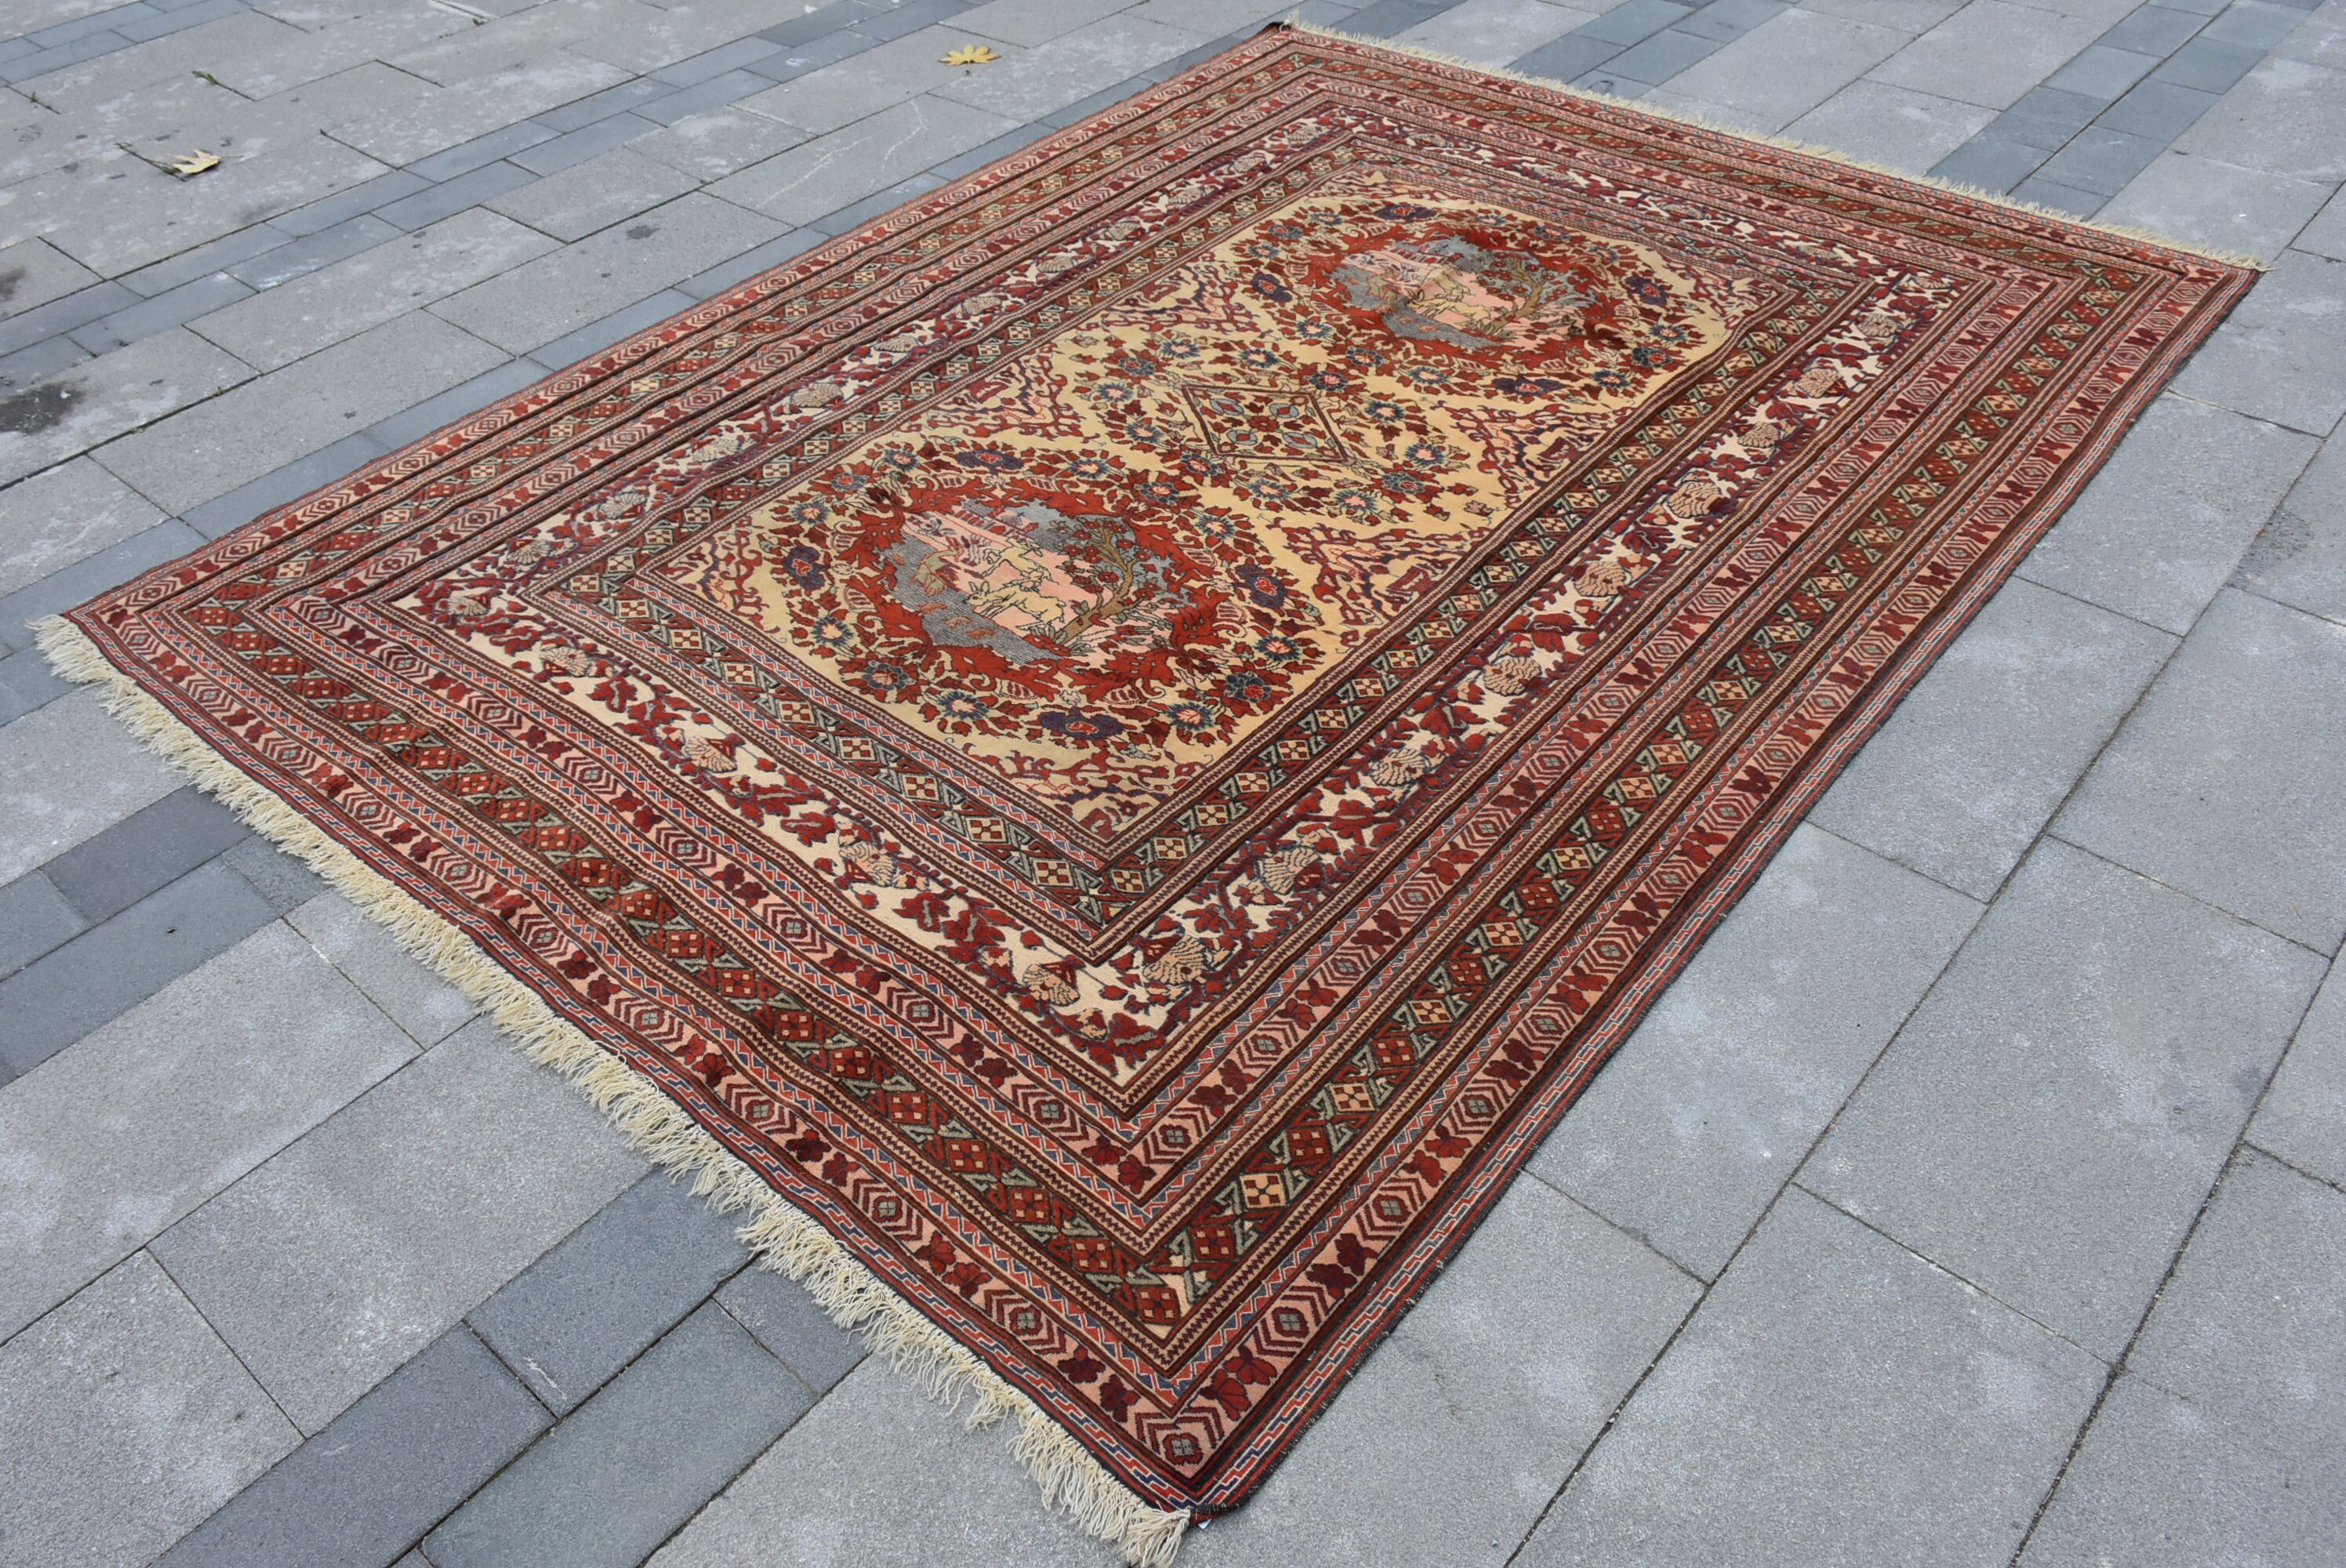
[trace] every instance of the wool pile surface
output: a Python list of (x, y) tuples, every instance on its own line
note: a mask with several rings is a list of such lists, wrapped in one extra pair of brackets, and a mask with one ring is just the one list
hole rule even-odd
[(1226, 1511), (1255, 1487), (1492, 1204), (1630, 1025), (1856, 746), (2025, 552), (2251, 276), (2242, 268), (1528, 84), (1318, 35), (1278, 29), (902, 209), (74, 612), (74, 631), (168, 733), (263, 791), (285, 837), (393, 887), (681, 1117), (673, 1128), (805, 1223), (793, 1257), (913, 1336), (937, 1380), (976, 1368), (996, 1406), (1040, 1418), (1037, 1466), (1139, 1556), (1168, 1549), (1140, 1521)]

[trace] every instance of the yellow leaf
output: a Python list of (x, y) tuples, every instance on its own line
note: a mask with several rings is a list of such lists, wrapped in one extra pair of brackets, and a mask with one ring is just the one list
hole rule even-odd
[(1000, 58), (990, 47), (981, 45), (966, 46), (954, 50), (943, 57), (943, 63), (958, 66), (973, 66), (996, 62)]
[(221, 161), (218, 156), (198, 148), (186, 156), (171, 161), (167, 167), (168, 171), (180, 178), (190, 178), (219, 166)]

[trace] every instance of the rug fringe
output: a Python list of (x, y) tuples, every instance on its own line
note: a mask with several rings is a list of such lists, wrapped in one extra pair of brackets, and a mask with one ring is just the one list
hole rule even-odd
[(454, 926), (416, 901), (222, 756), (112, 664), (81, 630), (59, 616), (36, 624), (37, 644), (63, 679), (100, 687), (103, 705), (138, 738), (267, 839), (302, 860), (338, 891), (387, 927), (406, 949), (462, 992), (530, 1053), (581, 1091), (638, 1149), (721, 1212), (750, 1211), (738, 1234), (761, 1264), (798, 1280), (842, 1329), (949, 1410), (971, 1403), (964, 1424), (974, 1429), (1017, 1417), (1010, 1450), (1037, 1482), (1045, 1507), (1065, 1512), (1084, 1531), (1119, 1548), (1132, 1568), (1169, 1568), (1191, 1516), (1188, 1511), (1158, 1509), (1117, 1479), (1045, 1410), (908, 1304), (817, 1223), (785, 1200), (656, 1086), (577, 1030)]
[(1817, 144), (1722, 123), (1699, 115), (1580, 87), (1556, 79), (1538, 76), (1397, 41), (1358, 36), (1312, 24), (1292, 15), (1280, 25), (1293, 33), (1327, 38), (1444, 65), (1534, 87), (1617, 109), (1625, 109), (1956, 195), (1985, 204), (2263, 273), (2272, 264), (2246, 254), (2180, 240), (2146, 229), (2081, 217), (1971, 185), (1882, 165)]

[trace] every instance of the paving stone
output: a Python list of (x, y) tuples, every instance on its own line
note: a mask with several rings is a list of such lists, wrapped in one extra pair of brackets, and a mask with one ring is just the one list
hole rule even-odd
[[(1906, 34), (1791, 7), (1673, 78), (1668, 85), (1672, 92), (1739, 111), (1752, 124), (1772, 130), (1792, 122), (1910, 42)], [(1928, 83), (1905, 83), (1927, 90), (1936, 90)]]
[(36, 238), (18, 239), (0, 249), (0, 320), (5, 320), (100, 281), (97, 275), (43, 240)]
[(1534, 1158), (1533, 1171), (1705, 1279), (1714, 1279), (1969, 931), (1981, 911), (1974, 902), (1828, 833), (1800, 828), (1660, 999)]
[(1724, 42), (1738, 37), (1786, 9), (1783, 0), (1711, 0), (1690, 12), (1682, 21), (1675, 25), (1676, 30)]
[(2108, 108), (2103, 100), (2048, 86), (2035, 87), (1996, 117), (1991, 133), (2052, 152)]
[(678, 169), (626, 148), (621, 148), (495, 198), (488, 204), (493, 209), (563, 240), (574, 240), (685, 193), (697, 182)]
[(152, 1245), (156, 1254), (303, 1431), (314, 1432), (629, 1184), (646, 1168), (585, 1101), (482, 1019), (458, 1032), (178, 1225)]
[(2024, 181), (2050, 156), (2046, 149), (2000, 134), (1999, 127), (1992, 123), (1988, 128), (1956, 148), (1930, 171), (1935, 178), (1990, 191), (2007, 191)]
[(533, 350), (532, 360), (550, 371), (557, 371), (598, 355), (605, 350), (699, 303), (693, 296), (673, 288), (658, 293)]
[(2249, 72), (2176, 142), (2178, 150), (2291, 178), (2335, 181), (2346, 178), (2346, 72), (2274, 57)]
[(2096, 46), (2112, 48), (2159, 58), (2167, 57), (2206, 25), (2205, 18), (2193, 13), (2147, 4), (2130, 12), (2099, 39)]
[(782, 1433), (812, 1402), (808, 1390), (720, 1309), (709, 1304), (680, 1325), (428, 1535), (424, 1547), (437, 1568), (478, 1568), (550, 1558), (581, 1568), (633, 1568)]
[(872, 3), (864, 7), (865, 14), (854, 22), (855, 30), (883, 42), (946, 20), (974, 7), (976, 0), (890, 0), (885, 4)]
[(922, 1394), (913, 1380), (867, 1360), (805, 1415), (650, 1559), (652, 1568), (775, 1568), (778, 1542), (797, 1563), (885, 1563), (890, 1568), (964, 1568), (971, 1564), (1018, 1564), (1022, 1568), (1099, 1568), (1111, 1558), (1099, 1543), (1038, 1505), (1035, 1483), (1015, 1459), (1001, 1427), (974, 1432)]
[(2038, 168), (2035, 178), (2094, 196), (2096, 199), (2081, 210), (2094, 211), (2147, 167), (2161, 150), (2158, 142), (2097, 124), (2086, 128)]
[(1626, 81), (1657, 85), (1673, 78), (1688, 67), (1717, 52), (1726, 41), (1704, 37), (1671, 27), (1648, 36), (1609, 59), (1603, 67), (1603, 75)]
[(445, 182), (473, 172), (550, 138), (556, 133), (535, 121), (524, 121), (490, 132), (410, 163), (405, 171), (434, 182)]
[(203, 864), (245, 837), (246, 830), (226, 808), (190, 785), (183, 787), (48, 862), (44, 872), (88, 922), (102, 921)]
[(1576, 29), (1525, 53), (1512, 63), (1512, 70), (1536, 79), (1570, 83), (1618, 54), (1623, 46)]
[(311, 492), (386, 455), (390, 447), (372, 434), (370, 431), (355, 433), (186, 512), (183, 522), (203, 538), (217, 538), (276, 507), (303, 497)]
[(209, 864), (181, 876), (0, 983), (0, 1061), (20, 1074), (274, 920), (275, 912), (230, 867)]
[(2346, 348), (2346, 262), (2292, 250), (2284, 253), (2211, 339), (2193, 357), (2173, 384), (2179, 392), (2316, 434), (2326, 434), (2346, 412), (2346, 380), (2334, 373)]
[(1392, 1565), (1504, 1563), (1698, 1297), (1696, 1282), (1535, 1181), (1520, 1181), (1245, 1508), (1185, 1543), (1184, 1557), (1203, 1565), (1337, 1563)]
[(2310, 1453), (2288, 1453), (2222, 1427), (2198, 1410), (2137, 1376), (2121, 1378), (2096, 1419), (2019, 1560), (2021, 1568), (2100, 1568), (2116, 1562), (2296, 1564), (2312, 1568), (2346, 1557), (2346, 1500), (2334, 1468)]
[[(1400, 42), (1495, 66), (1503, 66), (1592, 20), (1602, 5), (1599, 0), (1579, 8), (1544, 4), (1542, 0), (1465, 0), (1400, 34)], [(1153, 17), (1184, 25), (1177, 14)]]
[[(374, 111), (331, 127), (333, 137), (389, 165), (408, 166), (623, 80), (630, 74), (617, 66), (576, 54), (549, 49), (534, 60), (451, 85), (406, 105)], [(388, 62), (402, 68), (413, 68), (413, 55)], [(548, 138), (539, 137), (528, 144), (536, 147)]]
[(1009, 155), (1046, 137), (1064, 127), (1052, 126), (1047, 120), (1015, 130), (932, 167), (928, 172), (943, 180), (952, 181), (985, 168)]
[(2329, 979), (2302, 1020), (2247, 1134), (2249, 1142), (2314, 1176), (2346, 1188), (2346, 981), (2334, 964)]
[(0, 400), (0, 484), (36, 473), (251, 378), (251, 369), (182, 328), (177, 328), (84, 362), (54, 380)]
[(471, 1020), (478, 1010), (464, 995), (404, 951), (388, 928), (338, 893), (325, 893), (305, 901), (287, 914), (288, 922), (421, 1045), (433, 1046)]
[(408, 233), (203, 318), (192, 330), (262, 371), (272, 371), (486, 279), (495, 278), (556, 248), (553, 239), (511, 218), (476, 209)]
[(2346, 848), (2329, 829), (2346, 807), (2346, 774), (2326, 764), (2338, 751), (2337, 719), (2346, 709), (2346, 627), (2229, 588), (2217, 598), (2161, 678), (2110, 744), (2054, 826), (2061, 837), (2324, 952), (2335, 952), (2346, 929)]
[(1873, 78), (1998, 109), (2011, 105), (2091, 43), (2103, 28), (2094, 21), (1995, 0), (1975, 0), (1872, 71)]
[(83, 457), (36, 474), (0, 493), (0, 596), (7, 595), (149, 528), (164, 519), (161, 512), (97, 464)]
[(559, 1415), (575, 1409), (742, 1268), (750, 1257), (735, 1237), (738, 1221), (718, 1214), (687, 1185), (657, 1172), (642, 1178), (473, 1311), (467, 1321), (533, 1392)]
[[(2180, 635), (2189, 630), (2319, 447), (2303, 434), (2171, 394), (2156, 401), (2050, 533), (2033, 549), (2019, 570), (2023, 577)], [(2123, 220), (2148, 225), (2148, 216), (2131, 216)]]
[(2346, 1432), (2346, 1194), (2250, 1152), (2230, 1170), (2180, 1259), (2130, 1358), (2130, 1370), (2195, 1405), (2213, 1419), (2293, 1455), (2336, 1455)]
[(363, 434), (387, 450), (395, 451), (513, 397), (543, 378), (545, 368), (527, 359), (517, 359), (419, 403), (369, 428)]
[(26, 873), (0, 888), (0, 976), (12, 974), (87, 928), (87, 922), (40, 871)]
[(864, 1359), (865, 1351), (859, 1340), (832, 1323), (804, 1287), (775, 1268), (760, 1266), (743, 1269), (717, 1291), (716, 1301), (818, 1395), (827, 1392)]
[(1201, 35), (1120, 15), (1076, 29), (1035, 48), (1018, 60), (1018, 70), (996, 75), (976, 70), (936, 87), (933, 96), (977, 107), (1015, 123), (1031, 121), (1189, 50), (1204, 40)]
[(2160, 62), (2160, 55), (2137, 53), (2113, 46), (2106, 35), (2105, 39), (2084, 49), (2044, 80), (2046, 87), (2104, 100), (2117, 99)]
[(1787, 127), (1786, 134), (1799, 140), (1820, 144), (1876, 164), (1920, 174), (1926, 172), (1995, 118), (1994, 110), (1862, 77)]
[[(14, 392), (61, 379), (65, 372), (93, 357), (69, 336), (58, 336), (0, 358), (0, 394)], [(33, 410), (36, 417), (40, 412), (36, 403)]]
[(2235, 579), (2240, 587), (2315, 615), (2346, 624), (2346, 443), (2334, 440), (2326, 444), (2245, 555)]
[(508, 1462), (551, 1422), (546, 1413), (469, 1332), (460, 1327), (436, 1340), (160, 1558), (156, 1568), (315, 1568), (320, 1563), (388, 1563)]
[(84, 690), (30, 713), (0, 729), (0, 882), (10, 881), (164, 797), (182, 784), (180, 776), (103, 709), (96, 691)]
[(151, 1258), (135, 1254), (0, 1350), (0, 1451), (6, 1452), (8, 1484), (0, 1490), (0, 1535), (12, 1563), (147, 1563), (295, 1446), (300, 1437)]
[(832, 131), (874, 114), (888, 106), (985, 72), (1033, 70), (1017, 47), (994, 40), (1003, 62), (984, 67), (947, 66), (942, 56), (954, 50), (989, 44), (988, 39), (942, 26), (908, 35), (808, 73), (742, 100), (740, 107), (818, 134)]
[(1841, 774), (1809, 818), (1815, 824), (1982, 900), (1992, 896), (2175, 647), (2172, 636), (2023, 582), (2014, 582), (1988, 603)]
[[(429, 182), (411, 170), (394, 170), (269, 220), (267, 231), (301, 238), (321, 235), (364, 219), (381, 208), (428, 188)], [(327, 259), (338, 259), (353, 248), (336, 249)], [(269, 283), (256, 281), (256, 287), (268, 287)]]
[(509, 162), (542, 176), (550, 175), (589, 159), (658, 128), (658, 122), (631, 114), (620, 114), (607, 117), (513, 155)]
[(107, 446), (101, 459), (107, 467), (168, 511), (185, 512), (503, 362), (505, 356), (490, 344), (427, 312), (405, 314)]
[(1596, 20), (1578, 30), (1581, 36), (1610, 43), (1624, 48), (1639, 42), (1684, 17), (1693, 6), (1672, 0), (1623, 0), (1600, 11)]
[(2334, 260), (2346, 260), (2346, 199), (2333, 195), (2318, 216), (2304, 228), (2292, 242), (2297, 249)]
[(36, 636), (31, 626), (48, 616), (67, 610), (97, 593), (125, 582), (180, 555), (200, 542), (200, 536), (179, 522), (166, 522), (88, 556), (0, 599), (0, 644), (30, 648)]
[(2161, 65), (2157, 74), (2157, 79), (2215, 93), (2224, 93), (2258, 65), (2263, 54), (2262, 49), (2203, 36), (2191, 42)]
[[(261, 250), (230, 269), (230, 274), (258, 290), (270, 290), (397, 238), (402, 229), (370, 212), (322, 228), (293, 240), (280, 239), (271, 249)], [(280, 231), (266, 224), (251, 232), (273, 236)]]
[(742, 66), (780, 52), (781, 45), (757, 37), (745, 37), (678, 61), (651, 73), (660, 80), (679, 87), (692, 87), (732, 74)]
[(794, 229), (678, 284), (673, 291), (701, 300), (711, 298), (757, 275), (792, 260), (831, 238), (814, 229)]
[(737, 107), (691, 116), (670, 123), (664, 129), (630, 141), (627, 150), (673, 168), (698, 181), (713, 181), (805, 141), (809, 136), (801, 128)]
[(221, 859), (239, 871), (261, 897), (282, 916), (324, 891), (324, 883), (300, 860), (258, 836), (250, 836), (225, 852)]
[(852, 29), (841, 29), (806, 44), (788, 47), (742, 67), (746, 70), (777, 82), (791, 80), (797, 76), (877, 46), (882, 40)]
[[(2097, 122), (2106, 128), (2131, 134), (2165, 143), (2181, 135), (2217, 101), (2214, 94), (2172, 82), (2153, 79), (2139, 84), (2102, 114)], [(2202, 167), (2215, 171), (2229, 167), (2208, 160), (2199, 160)]]
[(1515, 1560), (1527, 1567), (1726, 1563), (1965, 1564), (2008, 1560), (2091, 1405), (2105, 1370), (2094, 1359), (1795, 1188), (1779, 1203)]
[(59, 1302), (399, 1066), (416, 1047), (285, 926), (271, 924), (9, 1085), (0, 1105), (0, 1336), (11, 1333)]
[(890, 212), (907, 202), (939, 188), (946, 182), (935, 175), (922, 174), (812, 221), (808, 227), (819, 234), (839, 237)]
[[(2106, 1359), (2121, 1354), (2222, 1165), (2321, 973), (2320, 962), (2300, 948), (2055, 840), (2039, 847), (1803, 1167), (1801, 1182), (1929, 1258)], [(2024, 1094), (1983, 1092), (1997, 1084), (2027, 1085)]]
[(71, 687), (56, 675), (44, 654), (27, 648), (0, 658), (0, 726), (10, 722), (67, 694)]
[(921, 96), (742, 169), (708, 187), (706, 194), (746, 207), (793, 227), (802, 227), (844, 206), (926, 169), (931, 165), (1014, 129), (1016, 122), (952, 100)]
[(434, 304), (432, 312), (514, 352), (528, 352), (779, 233), (780, 226), (705, 193), (694, 193), (643, 214), (633, 221), (564, 248)]

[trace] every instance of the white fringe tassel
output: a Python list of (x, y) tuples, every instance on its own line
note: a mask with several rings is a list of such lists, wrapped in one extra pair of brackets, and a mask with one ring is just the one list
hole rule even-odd
[(570, 1024), (460, 931), (364, 864), (327, 833), (215, 751), (106, 658), (83, 633), (60, 616), (36, 626), (39, 646), (63, 678), (101, 687), (105, 706), (142, 740), (271, 841), (304, 860), (332, 887), (388, 927), (406, 949), (464, 993), (528, 1051), (582, 1091), (637, 1149), (673, 1174), (691, 1177), (691, 1189), (720, 1212), (749, 1211), (739, 1236), (763, 1265), (800, 1281), (842, 1329), (859, 1334), (870, 1349), (949, 1409), (972, 1401), (964, 1424), (974, 1429), (1017, 1417), (1011, 1450), (1037, 1481), (1046, 1507), (1065, 1511), (1083, 1531), (1119, 1547), (1133, 1568), (1169, 1568), (1190, 1518), (1188, 1511), (1158, 1509), (1120, 1481), (1043, 1410), (900, 1298), (817, 1223), (792, 1207), (655, 1086)]

